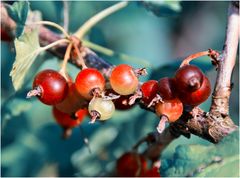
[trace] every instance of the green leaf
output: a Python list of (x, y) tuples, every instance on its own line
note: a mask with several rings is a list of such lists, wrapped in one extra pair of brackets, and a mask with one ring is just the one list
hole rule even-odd
[(150, 1), (146, 0), (142, 2), (142, 5), (148, 10), (152, 11), (155, 15), (159, 17), (164, 16), (174, 16), (178, 15), (181, 10), (181, 7), (180, 2), (182, 1), (169, 1), (165, 0), (155, 1)]
[(26, 32), (17, 39), (16, 38), (14, 42), (16, 51), (16, 58), (12, 69), (10, 73), (10, 75), (12, 78), (13, 85), (16, 91), (20, 89), (24, 81), (24, 79), (29, 69), (33, 63), (35, 59), (41, 50), (39, 49), (41, 48), (39, 44), (38, 34), (38, 30), (35, 29), (28, 32)]
[(16, 30), (16, 37), (19, 37), (23, 32), (26, 20), (28, 15), (29, 7), (29, 2), (25, 1), (18, 1), (20, 2), (15, 2), (11, 7), (10, 5), (6, 6), (7, 8), (8, 13), (11, 18), (15, 21), (17, 25)]

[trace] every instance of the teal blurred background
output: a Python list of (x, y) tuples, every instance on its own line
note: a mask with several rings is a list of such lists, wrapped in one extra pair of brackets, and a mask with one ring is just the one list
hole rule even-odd
[[(46, 68), (59, 69), (60, 62), (57, 58), (46, 53), (38, 57), (27, 78), (25, 86), (22, 90), (15, 93), (9, 75), (15, 56), (13, 44), (1, 41), (1, 152), (2, 156), (1, 163), (2, 176), (99, 176), (110, 175), (114, 168), (116, 159), (123, 153), (129, 150), (138, 140), (149, 132), (154, 131), (159, 120), (153, 113), (142, 110), (137, 106), (127, 111), (116, 111), (114, 117), (107, 122), (88, 125), (88, 117), (81, 126), (84, 131), (84, 135), (90, 140), (91, 155), (83, 142), (83, 134), (79, 128), (75, 128), (71, 137), (67, 140), (61, 140), (62, 129), (54, 122), (50, 107), (42, 104), (36, 99), (27, 100), (25, 97), (27, 92), (31, 87), (31, 83), (35, 74), (39, 71)], [(145, 60), (148, 64), (147, 66), (140, 62), (122, 60), (118, 58), (105, 56), (98, 53), (101, 57), (114, 64), (127, 63), (137, 67), (147, 67), (149, 75), (141, 79), (143, 81), (168, 76), (173, 76), (182, 59), (190, 54), (211, 48), (221, 51), (224, 42), (228, 2), (186, 2), (180, 2), (181, 12), (172, 16), (166, 15), (158, 17), (143, 7), (140, 2), (131, 2), (128, 7), (108, 17), (96, 25), (88, 34), (86, 38), (93, 42), (116, 51)], [(74, 33), (86, 20), (98, 12), (116, 3), (102, 1), (96, 2), (74, 1), (69, 3), (70, 9), (70, 32)], [(30, 1), (30, 9), (41, 11), (43, 19), (55, 22), (62, 25), (62, 1)], [(239, 124), (239, 67), (237, 62), (232, 79), (234, 86), (230, 100), (230, 113), (235, 123)], [(176, 147), (180, 145), (200, 144), (212, 148), (212, 144), (202, 139), (192, 135), (191, 139), (181, 137), (170, 144), (163, 154), (162, 159), (170, 159), (174, 155)], [(216, 71), (207, 57), (202, 57), (194, 63), (199, 65), (209, 78), (213, 85), (215, 81)], [(72, 76), (75, 77), (79, 69), (69, 64), (68, 68)], [(200, 106), (206, 110), (210, 107), (210, 99)], [(238, 143), (233, 146), (238, 148)], [(216, 173), (210, 176), (217, 176)]]

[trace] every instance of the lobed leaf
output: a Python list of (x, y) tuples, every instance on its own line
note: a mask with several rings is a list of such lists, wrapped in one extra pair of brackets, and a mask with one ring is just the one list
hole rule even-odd
[(25, 77), (29, 69), (33, 63), (40, 51), (40, 46), (38, 36), (38, 31), (39, 30), (36, 29), (26, 32), (14, 41), (14, 43), (16, 51), (16, 56), (15, 61), (13, 65), (13, 67), (10, 73), (10, 75), (12, 78), (13, 85), (15, 90), (19, 90), (22, 86)]

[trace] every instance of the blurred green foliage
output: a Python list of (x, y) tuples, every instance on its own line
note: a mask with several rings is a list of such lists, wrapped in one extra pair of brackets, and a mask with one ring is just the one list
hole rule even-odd
[[(39, 71), (46, 68), (59, 69), (60, 61), (56, 58), (47, 53), (38, 57), (27, 76), (26, 82), (23, 88), (15, 94), (9, 74), (15, 57), (12, 43), (1, 42), (1, 114), (2, 118), (1, 143), (2, 152), (1, 167), (2, 176), (100, 176), (109, 175), (114, 169), (116, 159), (123, 153), (129, 150), (141, 137), (154, 130), (158, 122), (157, 117), (152, 113), (142, 110), (137, 106), (127, 111), (116, 111), (114, 117), (107, 122), (88, 125), (88, 117), (81, 126), (84, 132), (83, 136), (80, 128), (74, 129), (72, 137), (67, 140), (61, 140), (62, 129), (53, 121), (50, 107), (42, 104), (36, 99), (26, 100), (25, 96), (31, 85), (34, 75)], [(155, 79), (173, 75), (181, 60), (189, 54), (211, 48), (218, 50), (222, 49), (225, 31), (227, 10), (227, 2), (187, 2), (180, 2), (181, 10), (176, 16), (162, 16), (158, 17), (148, 11), (138, 2), (131, 2), (128, 7), (108, 17), (94, 27), (88, 34), (87, 38), (91, 41), (119, 52), (144, 59), (153, 66), (148, 68), (149, 75), (140, 80)], [(220, 176), (221, 171), (225, 170), (226, 176), (238, 176), (232, 167), (237, 166), (238, 146), (238, 132), (223, 140), (223, 142), (216, 146), (194, 135), (189, 139), (181, 137), (170, 144), (162, 155), (163, 166), (160, 174), (170, 176), (186, 176), (203, 164), (207, 167), (201, 172), (195, 172), (193, 176)], [(70, 10), (70, 32), (72, 33), (89, 18), (101, 10), (117, 2), (97, 2), (73, 1), (69, 2)], [(43, 19), (63, 24), (62, 7), (62, 1), (30, 1), (31, 10), (39, 10), (42, 14)], [(234, 87), (231, 98), (230, 105), (231, 115), (236, 125), (239, 121), (239, 85), (238, 66), (236, 66), (233, 77)], [(214, 85), (216, 74), (208, 58), (201, 58), (195, 61), (206, 73)], [(115, 57), (110, 57), (98, 54), (103, 58), (114, 64), (127, 63), (137, 67), (145, 67), (133, 61), (122, 61)], [(75, 66), (69, 65), (70, 75), (74, 78), (79, 70)], [(89, 139), (92, 155), (88, 151), (83, 141), (85, 135)], [(216, 163), (209, 164), (216, 155), (224, 159), (220, 164)], [(210, 104), (210, 99), (200, 106), (207, 110)]]

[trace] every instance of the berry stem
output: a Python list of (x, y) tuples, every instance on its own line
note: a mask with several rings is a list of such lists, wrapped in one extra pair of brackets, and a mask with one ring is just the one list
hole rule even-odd
[(82, 126), (80, 124), (79, 128), (80, 128), (81, 135), (83, 139), (83, 141), (87, 148), (90, 154), (92, 153), (91, 148), (89, 142), (89, 140), (86, 136)]
[(70, 38), (70, 36), (64, 28), (57, 24), (53, 22), (47, 21), (37, 21), (39, 22), (35, 22), (27, 24), (28, 25), (47, 25), (52, 26), (56, 28), (61, 31), (64, 35), (65, 37)]
[(160, 134), (164, 131), (166, 123), (169, 121), (168, 117), (166, 115), (162, 115), (160, 118), (159, 125), (158, 123), (157, 130)]
[(68, 139), (72, 134), (72, 128), (63, 128), (63, 133), (62, 138), (64, 139)]
[(66, 32), (68, 31), (69, 25), (69, 1), (63, 1), (63, 27)]
[(78, 37), (81, 40), (88, 31), (95, 25), (99, 22), (106, 17), (119, 10), (123, 8), (128, 5), (128, 2), (124, 1), (126, 2), (121, 2), (114, 5), (110, 7), (105, 9), (94, 16), (84, 23), (78, 30), (74, 35)]
[(34, 96), (41, 96), (42, 91), (40, 87), (35, 87), (34, 89), (30, 90), (27, 94), (26, 98), (30, 98)]
[(207, 56), (206, 55), (211, 57), (212, 60), (216, 61), (218, 56), (219, 56), (219, 53), (217, 51), (210, 49), (209, 50), (196, 53), (191, 55), (184, 59), (180, 66), (181, 67), (186, 66), (184, 65), (189, 65), (190, 62), (195, 59), (203, 56)]
[(129, 102), (128, 103), (129, 105), (133, 105), (137, 99), (142, 98), (142, 92), (139, 90), (137, 90), (134, 95), (129, 98)]
[(66, 70), (67, 66), (67, 63), (70, 57), (70, 55), (72, 47), (72, 43), (69, 43), (68, 47), (67, 48), (64, 56), (64, 60), (63, 60), (61, 68), (59, 72), (67, 81), (69, 80), (67, 72), (67, 68)]
[(87, 67), (82, 56), (78, 47), (76, 43), (73, 43), (73, 46), (76, 51), (78, 58), (77, 62), (78, 62), (80, 66), (81, 64), (82, 68), (82, 69), (86, 69)]
[(137, 77), (142, 76), (146, 76), (148, 74), (146, 68), (137, 68), (139, 69), (135, 69), (134, 71)]
[(61, 39), (59, 40), (58, 40), (46, 46), (42, 47), (39, 49), (41, 53), (41, 51), (43, 51), (48, 50), (48, 49), (58, 45), (62, 43), (69, 43), (69, 40), (67, 39)]
[(94, 124), (97, 119), (101, 117), (100, 113), (94, 110), (93, 109), (90, 113), (91, 119), (89, 123), (92, 124)]
[(150, 67), (153, 68), (153, 67), (150, 63), (143, 59), (138, 58), (126, 55), (126, 54), (116, 52), (112, 50), (107, 48), (91, 42), (86, 40), (82, 40), (84, 46), (85, 46), (94, 50), (107, 56), (114, 57), (115, 57), (115, 56), (121, 60), (126, 61), (131, 61), (136, 63), (137, 64), (141, 64), (146, 67)]

